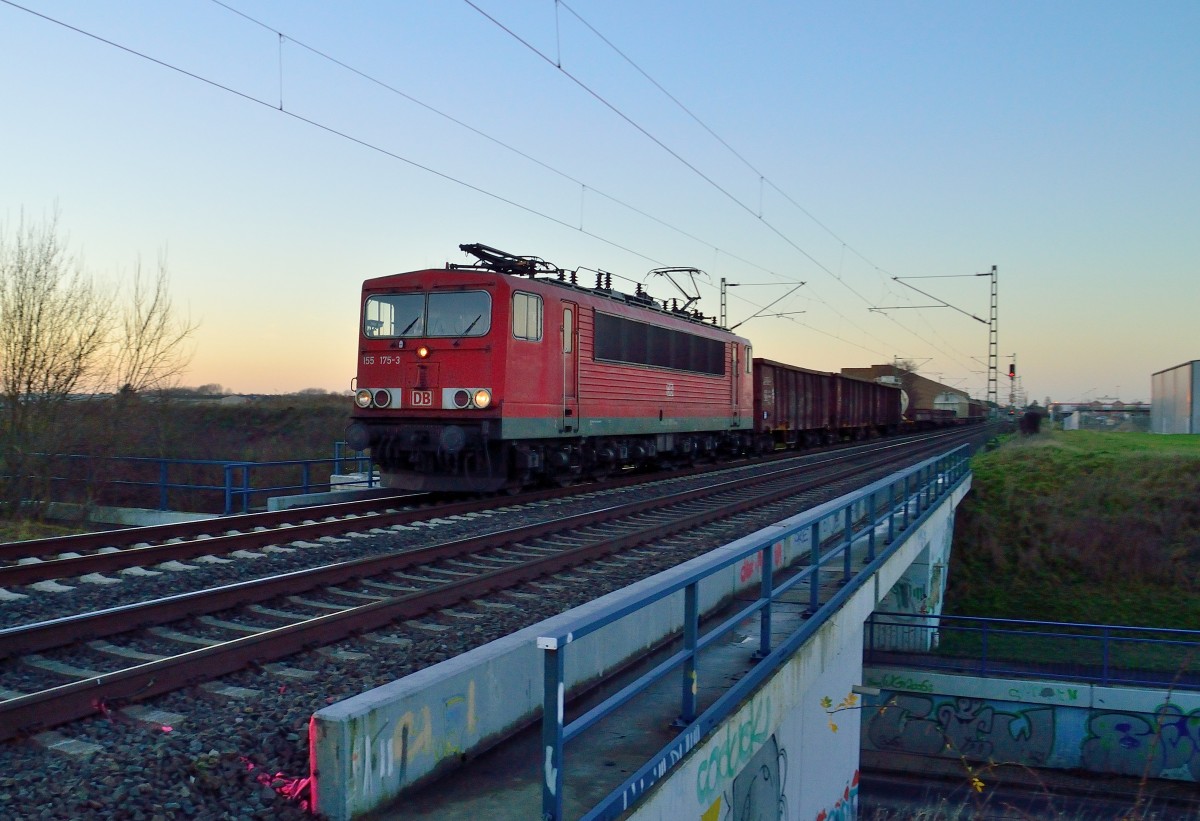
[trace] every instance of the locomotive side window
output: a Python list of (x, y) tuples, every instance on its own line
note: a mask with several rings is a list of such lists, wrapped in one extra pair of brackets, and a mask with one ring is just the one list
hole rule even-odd
[(371, 296), (366, 301), (364, 316), (364, 334), (369, 337), (392, 337), (419, 336), (424, 333), (425, 299), (424, 294), (388, 294)]
[(563, 353), (571, 353), (573, 350), (574, 326), (573, 315), (573, 311), (567, 307), (564, 311), (563, 338)]
[(491, 313), (491, 295), (483, 291), (451, 291), (439, 292), (435, 291), (428, 295), (428, 313), (427, 324), (429, 336), (471, 337), (484, 336), (490, 331)]
[(627, 319), (597, 311), (595, 315), (595, 359), (714, 375), (725, 375), (725, 347), (723, 342), (698, 335)]
[(514, 292), (512, 312), (513, 334), (514, 338), (532, 341), (540, 341), (542, 337), (543, 323), (542, 300), (539, 295), (520, 292)]

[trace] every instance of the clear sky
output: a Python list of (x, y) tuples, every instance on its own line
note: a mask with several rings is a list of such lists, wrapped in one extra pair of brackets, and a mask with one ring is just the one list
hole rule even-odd
[(717, 314), (719, 278), (741, 284), (729, 290), (729, 324), (741, 323), (803, 281), (805, 285), (737, 329), (754, 340), (755, 354), (827, 371), (908, 358), (927, 376), (984, 395), (988, 326), (988, 270), (999, 270), (1000, 395), (1006, 400), (1011, 356), (1029, 400), (1150, 399), (1150, 374), (1200, 357), (1200, 2), (708, 2), (704, 0), (427, 0), (376, 2), (0, 0), (0, 222), (37, 219), (56, 210), (71, 247), (97, 277), (120, 280), (166, 256), (177, 305), (201, 324), (186, 384), (218, 383), (242, 393), (347, 388), (354, 373), (359, 289), (363, 278), (468, 260), (457, 245), (476, 241), (571, 268), (606, 269), (665, 298), (676, 291), (647, 270), (662, 266), (700, 267), (701, 310)]

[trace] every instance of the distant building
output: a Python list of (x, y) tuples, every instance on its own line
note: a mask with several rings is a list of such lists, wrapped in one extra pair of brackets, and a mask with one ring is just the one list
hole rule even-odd
[(1152, 374), (1151, 397), (1152, 406), (1150, 432), (1165, 434), (1200, 434), (1200, 405), (1197, 401), (1197, 396), (1200, 391), (1200, 360), (1195, 360)]
[(1142, 403), (1124, 403), (1117, 401), (1110, 403), (1095, 402), (1072, 405), (1052, 405), (1052, 418), (1061, 419), (1064, 430), (1090, 430), (1116, 432), (1147, 432), (1150, 428), (1150, 405)]
[(970, 397), (966, 391), (945, 385), (924, 377), (913, 371), (907, 371), (888, 364), (859, 368), (844, 368), (840, 371), (843, 375), (871, 381), (898, 384), (907, 394), (909, 408), (927, 410), (956, 407), (959, 402), (966, 402)]

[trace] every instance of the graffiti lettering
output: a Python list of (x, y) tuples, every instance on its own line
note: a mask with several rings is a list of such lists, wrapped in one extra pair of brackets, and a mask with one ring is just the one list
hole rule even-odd
[[(744, 583), (748, 582), (761, 572), (763, 565), (763, 554), (761, 550), (752, 555), (743, 559), (739, 567), (739, 580)], [(773, 547), (773, 566), (778, 569), (783, 563), (783, 542), (776, 542)]]
[(1015, 700), (1022, 700), (1032, 694), (1042, 698), (1056, 698), (1065, 701), (1078, 701), (1079, 689), (1047, 686), (1042, 686), (1034, 692), (1032, 688), (1027, 692), (1023, 692), (1021, 688), (1013, 687), (1008, 690), (1008, 697)]
[(857, 817), (859, 785), (860, 773), (856, 770), (851, 781), (846, 786), (842, 796), (831, 809), (819, 811), (815, 821), (854, 821)]
[(890, 749), (924, 755), (986, 759), (1038, 766), (1047, 763), (1053, 750), (1055, 727), (1055, 708), (1039, 706), (1008, 712), (1003, 709), (1008, 704), (994, 705), (979, 699), (961, 697), (936, 701), (932, 698), (899, 693), (885, 694), (885, 704), (868, 722), (867, 739), (878, 750)]
[(1081, 755), (1084, 768), (1135, 776), (1200, 781), (1200, 709), (1185, 715), (1175, 704), (1164, 704), (1152, 715), (1118, 712), (1095, 712), (1089, 717), (1087, 738), (1083, 741)]
[(871, 686), (885, 689), (910, 691), (914, 692), (933, 693), (933, 683), (927, 679), (919, 681), (915, 679), (888, 673), (878, 678), (870, 678), (867, 683)]
[(769, 698), (761, 698), (752, 703), (749, 716), (736, 726), (727, 725), (720, 735), (712, 741), (708, 757), (700, 763), (697, 775), (697, 799), (702, 806), (708, 805), (726, 782), (735, 777), (756, 751), (768, 739), (771, 707)]
[(434, 754), (433, 731), (431, 711), (428, 706), (423, 706), (417, 715), (410, 711), (403, 716), (396, 725), (392, 738), (393, 753), (401, 763), (402, 774), (406, 775), (410, 764), (421, 754)]
[(632, 805), (643, 793), (655, 784), (658, 780), (699, 743), (700, 737), (700, 729), (696, 727), (687, 733), (669, 750), (664, 752), (657, 761), (650, 762), (652, 765), (646, 775), (629, 785), (622, 794), (622, 808), (625, 809)]
[(392, 775), (394, 763), (393, 747), (385, 736), (389, 728), (387, 724), (372, 737), (363, 734), (355, 746), (352, 762), (352, 776), (358, 783), (365, 797), (374, 795), (381, 780)]
[[(1011, 702), (992, 702), (971, 698), (930, 697), (892, 691), (883, 693), (884, 703), (864, 725), (864, 746), (878, 750), (895, 750), (913, 754), (1018, 763), (1030, 766), (1048, 766), (1052, 756), (1056, 767), (1078, 767), (1095, 772), (1200, 782), (1200, 708), (1186, 714), (1177, 704), (1164, 703), (1152, 713), (1074, 708), (1026, 704), (1014, 707)], [(1054, 749), (1059, 722), (1063, 722), (1064, 741), (1076, 737), (1070, 728), (1077, 726), (1080, 711), (1086, 714), (1086, 738), (1069, 744), (1070, 749)], [(1077, 700), (1080, 693), (1076, 689), (1046, 686), (1035, 689), (1038, 696)], [(1009, 697), (1020, 698), (1021, 688), (1010, 688)]]

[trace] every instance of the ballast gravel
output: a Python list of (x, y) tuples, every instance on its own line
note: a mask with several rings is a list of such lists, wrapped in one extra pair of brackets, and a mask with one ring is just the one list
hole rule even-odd
[[(244, 689), (243, 697), (223, 698), (202, 685), (146, 701), (145, 706), (182, 717), (171, 723), (145, 724), (118, 710), (100, 709), (96, 716), (58, 729), (60, 736), (97, 745), (90, 755), (75, 756), (49, 749), (28, 738), (0, 743), (0, 819), (129, 819), (133, 821), (288, 819), (312, 819), (308, 806), (308, 723), (314, 711), (454, 656), (656, 573), (781, 518), (779, 511), (742, 516), (711, 526), (696, 538), (672, 539), (672, 547), (640, 552), (638, 562), (605, 561), (603, 574), (573, 572), (549, 585), (527, 585), (512, 595), (498, 594), (483, 604), (457, 606), (458, 611), (487, 613), (483, 620), (448, 616), (454, 629), (433, 632), (397, 625), (392, 632), (400, 640), (389, 643), (387, 630), (334, 648), (366, 656), (366, 661), (324, 650), (291, 656), (284, 665), (318, 673), (311, 681), (297, 681), (266, 670), (249, 670), (221, 679), (221, 684)], [(122, 585), (79, 585), (75, 591), (0, 602), (0, 624), (21, 624), (215, 585), (454, 538), (546, 518), (557, 518), (657, 492), (640, 487), (601, 491), (550, 504), (532, 505), (424, 528), (407, 528), (266, 554), (266, 558), (225, 564), (202, 563), (194, 570), (148, 576), (122, 575)], [(846, 491), (832, 485), (809, 495), (813, 505)], [(670, 482), (671, 492), (691, 481), (712, 482), (703, 478)]]

